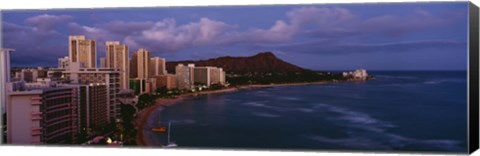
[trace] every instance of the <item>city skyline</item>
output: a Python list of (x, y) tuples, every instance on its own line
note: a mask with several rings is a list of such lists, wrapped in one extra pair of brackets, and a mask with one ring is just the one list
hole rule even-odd
[(16, 49), (18, 51), (12, 54), (12, 66), (56, 66), (57, 60), (68, 52), (68, 44), (65, 40), (71, 35), (84, 35), (89, 39), (95, 40), (97, 44), (97, 59), (105, 56), (105, 42), (114, 40), (129, 46), (130, 56), (139, 48), (145, 48), (155, 56), (160, 56), (168, 61), (187, 60), (199, 60), (224, 56), (247, 56), (264, 51), (271, 51), (282, 59), (305, 68), (317, 70), (340, 70), (362, 68), (373, 70), (465, 70), (467, 55), (467, 21), (466, 2), (452, 2), (454, 3), (370, 4), (327, 5), (269, 6), (254, 7), (246, 6), (213, 7), (129, 8), (84, 10), (57, 10), (3, 11), (3, 43), (5, 47)]

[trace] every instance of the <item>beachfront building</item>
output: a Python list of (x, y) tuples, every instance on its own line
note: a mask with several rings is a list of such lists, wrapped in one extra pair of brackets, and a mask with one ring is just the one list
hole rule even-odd
[(130, 79), (129, 72), (130, 67), (129, 64), (129, 53), (128, 46), (123, 44), (119, 44), (121, 43), (117, 41), (107, 41), (106, 44), (106, 63), (105, 67), (107, 68), (111, 68), (120, 69), (120, 88), (123, 89), (128, 89), (129, 77)]
[(195, 67), (194, 70), (194, 83), (196, 84), (200, 84), (208, 86), (210, 86), (211, 80), (211, 76), (212, 76), (210, 71), (212, 71), (211, 68), (213, 67)]
[(194, 81), (194, 71), (195, 65), (193, 64), (189, 64), (186, 66), (182, 64), (178, 64), (175, 69), (175, 74), (177, 83), (177, 87), (180, 89), (185, 89), (189, 90), (193, 89)]
[[(106, 84), (108, 95), (104, 98), (108, 101), (107, 114), (109, 122), (114, 122), (116, 118), (120, 118), (120, 108), (119, 103), (117, 99), (117, 95), (120, 90), (120, 69), (104, 68), (79, 68), (78, 64), (70, 64), (70, 70), (61, 71), (64, 78), (69, 80), (72, 84), (86, 84), (86, 85), (98, 83), (102, 84)], [(55, 72), (59, 72), (58, 68)]]
[(38, 88), (30, 90), (23, 87), (12, 88), (16, 85), (10, 85), (8, 96), (7, 109), (7, 125), (8, 129), (7, 138), (7, 143), (14, 144), (65, 144), (76, 143), (78, 131), (78, 112), (77, 114), (78, 104), (77, 97), (78, 89), (71, 87), (50, 87)]
[(58, 68), (64, 69), (68, 68), (69, 61), (69, 57), (68, 56), (64, 56), (66, 57), (58, 58)]
[(210, 68), (210, 84), (215, 84), (224, 85), (225, 83), (225, 70), (224, 72), (222, 68), (213, 67), (215, 68)]
[(156, 81), (157, 88), (165, 87), (167, 89), (173, 89), (177, 88), (176, 78), (175, 75), (169, 74), (165, 74), (167, 75), (159, 75), (155, 77), (157, 82)]
[(150, 52), (145, 49), (142, 48), (133, 54), (132, 59), (132, 64), (133, 64), (132, 68), (136, 68), (135, 69), (131, 71), (136, 73), (133, 74), (133, 78), (144, 79), (148, 79), (149, 77), (149, 72), (150, 56)]
[(156, 78), (142, 79), (138, 79), (138, 78), (136, 79), (130, 79), (130, 88), (135, 91), (133, 92), (137, 95), (143, 94), (146, 93), (151, 93), (155, 91), (157, 87), (156, 82)]
[(107, 109), (108, 107), (108, 103), (107, 99), (108, 93), (107, 85), (104, 83), (93, 83), (89, 84), (62, 84), (58, 86), (64, 86), (77, 88), (78, 92), (78, 113), (79, 111), (78, 118), (79, 132), (84, 133), (88, 133), (93, 131), (97, 131), (97, 132), (106, 126), (108, 122), (108, 113)]
[(79, 35), (77, 36), (69, 36), (69, 63), (79, 63), (81, 68), (93, 68), (97, 67), (97, 54), (96, 43), (94, 40), (90, 40), (86, 39), (84, 35)]
[(150, 59), (149, 71), (149, 75), (152, 77), (154, 76), (167, 74), (166, 67), (166, 60), (163, 58), (158, 57), (154, 57)]

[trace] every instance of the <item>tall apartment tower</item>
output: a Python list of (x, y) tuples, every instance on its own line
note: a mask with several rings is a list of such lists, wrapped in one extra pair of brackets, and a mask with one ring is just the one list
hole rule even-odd
[(182, 64), (178, 64), (175, 69), (175, 74), (176, 78), (177, 86), (179, 89), (185, 89), (189, 90), (193, 88), (194, 84), (194, 71), (195, 65), (193, 64), (189, 64), (186, 66)]
[(154, 76), (167, 74), (166, 71), (166, 60), (163, 58), (158, 57), (154, 57), (150, 59), (149, 73), (152, 77)]
[(77, 142), (78, 126), (78, 98), (77, 100), (78, 89), (71, 87), (46, 87), (37, 89), (25, 91), (18, 91), (10, 92), (9, 95), (7, 117), (7, 124), (8, 130), (7, 143), (14, 144), (71, 144)]
[(120, 88), (123, 89), (128, 89), (129, 77), (129, 70), (130, 66), (129, 65), (129, 53), (128, 46), (120, 44), (120, 42), (116, 41), (107, 41), (106, 44), (106, 68), (111, 68), (120, 69)]
[(78, 63), (79, 64), (81, 68), (96, 68), (97, 66), (97, 55), (96, 42), (93, 40), (87, 40), (84, 35), (80, 35), (78, 36), (69, 36), (69, 60), (70, 64), (74, 63)]
[(0, 71), (4, 71), (6, 73), (0, 74), (0, 84), (2, 91), (0, 91), (0, 102), (2, 103), (1, 106), (2, 113), (5, 113), (6, 109), (7, 98), (7, 94), (6, 87), (4, 87), (9, 81), (10, 83), (10, 77), (11, 73), (10, 72), (10, 52), (15, 50), (12, 49), (1, 49), (0, 52)]
[(150, 52), (145, 49), (141, 48), (132, 56), (132, 63), (136, 64), (136, 74), (133, 76), (137, 75), (136, 76), (135, 78), (142, 79), (147, 79), (150, 77), (149, 74), (150, 55)]

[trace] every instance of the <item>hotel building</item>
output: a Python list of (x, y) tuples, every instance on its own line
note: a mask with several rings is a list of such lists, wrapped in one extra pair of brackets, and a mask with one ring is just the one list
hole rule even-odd
[(217, 84), (224, 85), (225, 83), (225, 70), (224, 72), (222, 68), (218, 68), (215, 67), (211, 68), (210, 69), (210, 84)]
[(116, 97), (120, 90), (120, 69), (104, 68), (78, 68), (78, 64), (71, 64), (70, 70), (61, 71), (57, 69), (57, 70), (52, 72), (62, 72), (62, 77), (63, 77), (71, 81), (70, 83), (77, 84), (82, 84), (89, 85), (95, 83), (105, 84), (109, 95), (105, 97), (107, 101), (108, 105), (107, 110), (108, 114), (107, 115), (109, 122), (114, 122), (116, 118), (120, 118), (120, 104)]
[(161, 75), (155, 76), (157, 83), (156, 81), (157, 88), (165, 87), (167, 89), (172, 89), (177, 88), (176, 79), (175, 75), (169, 74), (165, 74), (167, 75)]
[(90, 130), (98, 130), (105, 127), (109, 121), (108, 120), (108, 115), (107, 111), (108, 103), (107, 99), (104, 97), (107, 97), (108, 93), (107, 85), (104, 83), (93, 83), (89, 84), (62, 84), (59, 86), (66, 86), (73, 87), (77, 88), (78, 92), (78, 119), (79, 131), (87, 132)]
[(117, 41), (107, 41), (106, 44), (106, 68), (111, 68), (120, 69), (120, 88), (123, 89), (128, 89), (129, 77), (129, 67), (130, 69), (129, 62), (129, 53), (128, 46), (121, 44)]
[[(0, 74), (0, 86), (6, 86), (7, 83), (10, 82), (11, 76), (10, 57), (10, 52), (15, 50), (11, 49), (0, 49), (0, 71), (4, 71), (5, 73)], [(5, 113), (7, 100), (7, 94), (6, 87), (1, 87), (0, 98), (2, 113)]]
[(213, 67), (195, 67), (194, 70), (194, 81), (195, 83), (199, 83), (208, 86), (210, 86), (211, 82), (211, 68)]
[(85, 39), (85, 36), (81, 35), (77, 36), (69, 36), (69, 54), (70, 64), (73, 63), (79, 63), (81, 68), (93, 68), (97, 67), (97, 55), (96, 42), (93, 40), (89, 40)]
[(8, 97), (7, 124), (8, 129), (7, 138), (7, 142), (11, 144), (67, 144), (76, 143), (78, 131), (78, 102), (77, 96), (78, 90), (73, 87), (50, 87), (21, 91), (15, 90), (15, 88), (11, 87)]
[(177, 87), (180, 89), (185, 89), (189, 90), (193, 88), (194, 82), (194, 71), (195, 65), (193, 64), (189, 64), (186, 66), (182, 64), (178, 64), (175, 69), (175, 74), (177, 81)]
[(150, 52), (145, 49), (142, 48), (133, 54), (132, 59), (132, 71), (130, 72), (134, 72), (132, 76), (134, 76), (132, 78), (144, 79), (148, 79), (149, 77), (149, 72), (150, 56)]
[(154, 57), (150, 59), (149, 72), (150, 76), (154, 76), (167, 74), (166, 69), (166, 60), (163, 58), (158, 57)]
[(65, 69), (69, 68), (68, 67), (69, 62), (69, 58), (70, 57), (66, 56), (62, 58), (58, 58), (58, 68)]

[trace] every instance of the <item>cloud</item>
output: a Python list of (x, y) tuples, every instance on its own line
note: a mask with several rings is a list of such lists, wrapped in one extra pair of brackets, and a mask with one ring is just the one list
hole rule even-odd
[(31, 17), (25, 20), (25, 23), (36, 27), (43, 30), (50, 30), (58, 24), (62, 23), (66, 21), (72, 20), (73, 18), (72, 16), (64, 15), (60, 15), (56, 16), (56, 15), (43, 14), (37, 16)]
[(348, 9), (335, 7), (333, 8), (323, 7), (325, 8), (311, 7), (300, 7), (286, 13), (287, 16), (290, 20), (291, 24), (297, 26), (301, 26), (307, 24), (313, 23), (324, 26), (324, 27), (336, 25), (341, 23), (347, 21), (351, 20), (355, 18), (355, 15), (351, 13)]
[(303, 53), (316, 54), (335, 55), (357, 53), (387, 52), (394, 53), (401, 52), (405, 52), (414, 50), (433, 49), (441, 49), (452, 48), (465, 47), (467, 43), (462, 41), (448, 40), (431, 40), (409, 41), (400, 42), (380, 43), (374, 43), (364, 44), (360, 43), (354, 44), (341, 43), (330, 40), (321, 40), (317, 41), (285, 45), (274, 47), (283, 51), (296, 52)]
[(213, 20), (206, 18), (201, 18), (199, 21), (177, 26), (175, 19), (165, 19), (161, 21), (156, 22), (149, 28), (130, 35), (124, 38), (124, 42), (131, 45), (135, 47), (146, 47), (152, 50), (157, 51), (176, 51), (193, 47), (198, 46), (213, 44), (215, 43), (217, 38), (226, 32), (227, 29), (232, 28), (232, 26), (220, 21)]
[[(337, 7), (298, 7), (286, 12), (284, 19), (275, 19), (269, 27), (261, 28), (235, 24), (204, 17), (186, 24), (178, 24), (174, 18), (167, 18), (156, 21), (124, 21), (120, 20), (108, 21), (86, 25), (72, 21), (74, 17), (66, 15), (57, 15), (43, 14), (25, 19), (22, 25), (3, 21), (3, 41), (5, 46), (38, 56), (46, 54), (59, 55), (66, 55), (67, 46), (66, 42), (68, 35), (84, 35), (90, 39), (96, 40), (101, 55), (105, 41), (114, 40), (121, 41), (129, 46), (131, 53), (139, 48), (146, 48), (153, 52), (175, 52), (205, 47), (232, 47), (247, 46), (265, 48), (287, 52), (294, 51), (312, 53), (312, 49), (327, 54), (336, 54), (360, 52), (373, 52), (386, 51), (390, 48), (396, 48), (389, 51), (412, 50), (416, 48), (439, 47), (450, 47), (460, 45), (453, 42), (428, 40), (424, 41), (396, 42), (381, 44), (366, 44), (342, 43), (338, 41), (352, 42), (351, 38), (356, 38), (355, 42), (359, 40), (381, 36), (393, 38), (434, 28), (443, 28), (465, 18), (465, 12), (448, 10), (444, 13), (434, 13), (427, 10), (419, 9), (403, 14), (385, 14), (378, 16), (365, 17), (349, 9)], [(57, 32), (57, 27), (66, 27), (68, 34)], [(305, 39), (316, 40), (312, 42), (296, 43)]]
[(17, 50), (12, 56), (12, 64), (16, 65), (15, 62), (21, 62), (21, 65), (32, 65), (28, 62), (36, 62), (39, 64), (51, 64), (57, 62), (51, 57), (59, 57), (59, 51), (66, 50), (66, 45), (60, 44), (61, 43), (66, 43), (66, 41), (62, 40), (63, 36), (62, 34), (56, 31), (50, 30), (40, 29), (36, 27), (24, 26), (4, 21), (2, 29), (3, 29), (3, 33), (2, 38), (3, 46), (7, 48), (13, 48)]
[(448, 26), (457, 22), (460, 20), (465, 18), (465, 12), (449, 12), (434, 14), (426, 10), (421, 9), (417, 9), (411, 12), (407, 11), (401, 15), (387, 14), (361, 19), (354, 15), (350, 15), (348, 10), (344, 11), (345, 17), (337, 21), (327, 22), (318, 28), (313, 30), (308, 30), (303, 32), (304, 35), (316, 38), (340, 38), (363, 37), (376, 37), (380, 36), (391, 37), (398, 37), (417, 32), (419, 32), (430, 29), (441, 28)]

